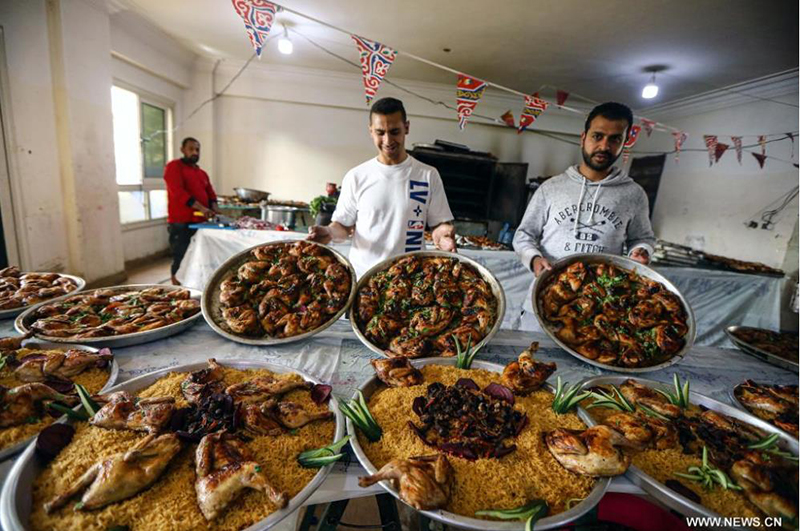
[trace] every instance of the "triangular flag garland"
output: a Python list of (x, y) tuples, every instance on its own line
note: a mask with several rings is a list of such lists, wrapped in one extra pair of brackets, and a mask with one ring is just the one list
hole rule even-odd
[(761, 135), (759, 136), (758, 137), (758, 143), (760, 144), (761, 148), (761, 155), (764, 156), (766, 155), (766, 135)]
[(507, 125), (512, 128), (516, 128), (516, 124), (515, 121), (514, 116), (511, 110), (507, 110), (501, 117), (502, 121)]
[(786, 133), (786, 136), (790, 139), (791, 143), (791, 157), (789, 158), (794, 158), (794, 134), (792, 133)]
[(682, 146), (687, 138), (688, 134), (684, 132), (680, 131), (672, 132), (675, 142), (675, 158), (676, 164), (679, 160), (679, 157)]
[(718, 142), (717, 143), (715, 147), (715, 152), (714, 156), (717, 163), (720, 159), (724, 153), (729, 147), (729, 145), (724, 143)]
[(232, 5), (243, 21), (248, 35), (258, 57), (260, 58), (261, 52), (274, 21), (277, 10), (277, 6), (273, 3), (262, 0), (232, 0)]
[(758, 162), (761, 169), (763, 169), (767, 156), (762, 154), (756, 153), (752, 153), (752, 154), (756, 159)]
[(563, 105), (569, 97), (569, 93), (565, 91), (561, 90), (557, 90), (556, 93), (556, 100), (557, 104), (559, 107)]
[(381, 83), (384, 79), (390, 67), (396, 58), (397, 52), (391, 48), (380, 43), (366, 39), (356, 35), (351, 35), (359, 51), (361, 65), (366, 99), (368, 105), (374, 97)]
[(630, 150), (627, 148), (623, 148), (622, 159), (623, 157), (623, 166), (626, 164), (630, 156)]
[(645, 118), (641, 118), (640, 121), (642, 127), (646, 133), (648, 138), (650, 137), (655, 126), (657, 122)]
[(709, 166), (713, 166), (718, 138), (716, 135), (704, 135), (703, 138), (708, 151), (709, 157)]
[(740, 165), (742, 161), (742, 137), (735, 136), (737, 137), (731, 137), (732, 142), (733, 142), (736, 153), (737, 159)]
[(463, 74), (459, 74), (457, 84), (457, 111), (459, 122), (459, 129), (464, 130), (467, 120), (472, 114), (478, 102), (481, 98), (487, 86), (486, 82)]
[(533, 96), (525, 96), (525, 106), (521, 114), (519, 123), (518, 134), (522, 132), (535, 122), (538, 117), (546, 110), (549, 104), (547, 101), (538, 98), (538, 94)]
[(624, 144), (624, 148), (631, 149), (636, 143), (638, 139), (639, 134), (641, 130), (641, 126), (635, 124), (631, 126), (631, 127), (626, 140)]

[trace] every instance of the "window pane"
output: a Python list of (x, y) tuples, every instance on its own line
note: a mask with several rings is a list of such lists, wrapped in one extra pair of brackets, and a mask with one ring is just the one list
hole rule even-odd
[(150, 219), (157, 219), (167, 217), (167, 194), (166, 190), (153, 190), (149, 192), (150, 215)]
[(167, 138), (166, 125), (166, 111), (158, 107), (146, 103), (142, 103), (142, 142), (144, 157), (145, 177), (163, 177), (163, 169), (166, 163), (166, 142)]
[(113, 85), (112, 90), (112, 103), (113, 129), (117, 184), (125, 185), (138, 184), (142, 183), (142, 173), (141, 150), (139, 130), (139, 111), (138, 96), (134, 93)]
[(145, 193), (140, 191), (118, 191), (120, 212), (120, 218), (121, 224), (147, 220), (146, 214)]

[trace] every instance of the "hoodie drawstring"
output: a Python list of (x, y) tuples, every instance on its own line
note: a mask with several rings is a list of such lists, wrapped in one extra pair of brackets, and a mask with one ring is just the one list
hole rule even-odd
[[(577, 237), (579, 219), (581, 210), (580, 209), (585, 193), (587, 179), (583, 177), (581, 189), (578, 202), (578, 209), (574, 221), (573, 230), (573, 234)], [(590, 215), (588, 221), (589, 224), (591, 224), (593, 220), (594, 210), (600, 190), (602, 186), (602, 181), (598, 183), (594, 196), (592, 200), (592, 207), (590, 210)]]

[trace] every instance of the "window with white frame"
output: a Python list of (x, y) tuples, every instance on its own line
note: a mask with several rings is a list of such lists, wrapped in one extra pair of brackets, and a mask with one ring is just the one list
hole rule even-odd
[(171, 125), (172, 117), (171, 106), (115, 84), (112, 88), (112, 105), (115, 158), (121, 223), (125, 224), (165, 218), (167, 214), (167, 196), (162, 174), (172, 147)]

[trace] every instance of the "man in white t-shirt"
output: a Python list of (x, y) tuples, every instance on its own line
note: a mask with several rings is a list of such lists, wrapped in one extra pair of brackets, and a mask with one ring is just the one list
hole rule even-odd
[(375, 102), (371, 108), (369, 132), (378, 151), (378, 156), (352, 169), (345, 175), (337, 205), (330, 225), (310, 227), (308, 239), (322, 243), (341, 242), (352, 234), (352, 245), (349, 258), (359, 277), (382, 260), (406, 252), (425, 249), (423, 232), (426, 226), (431, 227), (434, 245), (442, 251), (455, 252), (455, 230), (451, 222), (453, 217), (449, 207), (440, 175), (436, 169), (420, 162), (407, 154), (404, 143), (409, 130), (409, 124), (402, 101), (392, 98), (384, 98)]

